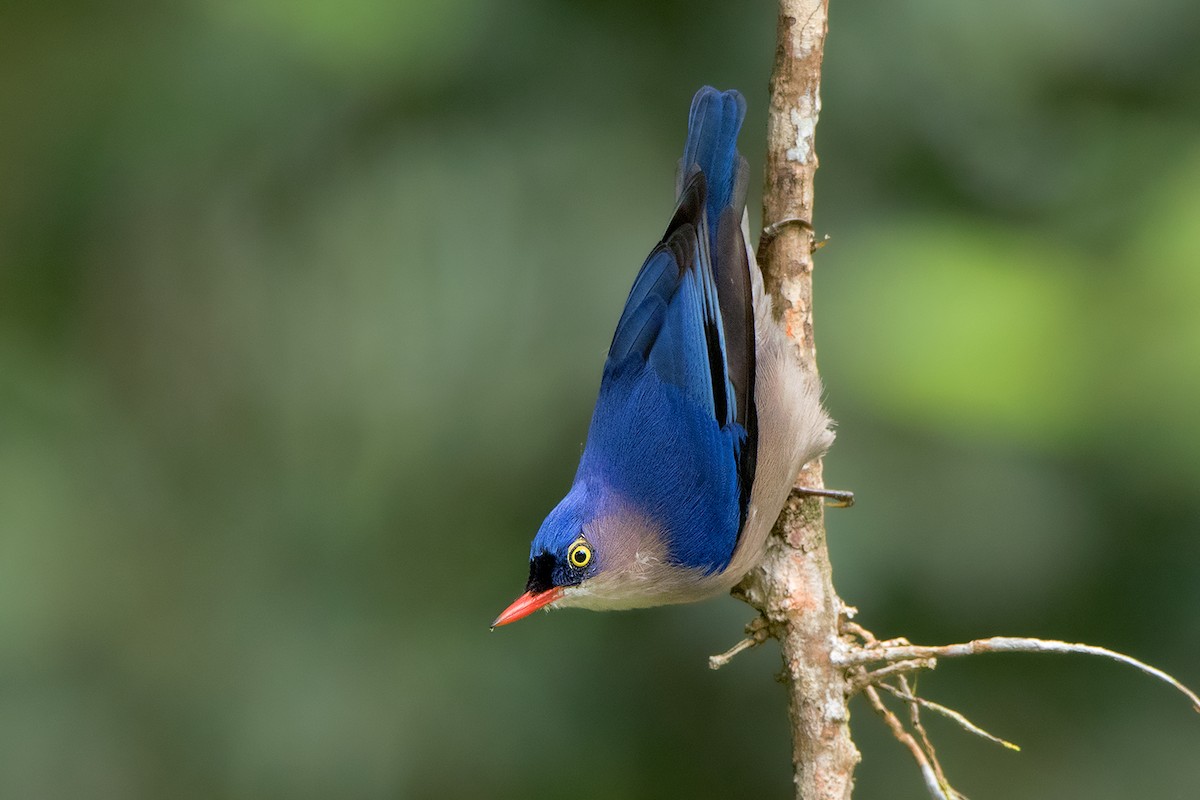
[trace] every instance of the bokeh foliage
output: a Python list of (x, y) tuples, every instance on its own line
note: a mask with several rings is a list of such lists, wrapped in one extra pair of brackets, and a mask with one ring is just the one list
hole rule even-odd
[[(749, 612), (732, 601), (604, 616), (564, 611), (488, 635), (486, 624), (522, 585), (526, 542), (572, 476), (610, 331), (635, 270), (665, 222), (690, 92), (703, 83), (743, 88), (751, 104), (742, 150), (760, 165), (774, 22), (773, 3), (233, 0), (11, 3), (0, 12), (0, 796), (28, 798), (789, 797), (787, 730), (770, 647), (710, 675), (703, 657), (732, 643)], [(829, 516), (838, 587), (878, 633), (934, 642), (1002, 632), (1066, 637), (1125, 649), (1200, 684), (1200, 5), (1191, 0), (834, 1), (818, 144), (817, 229), (833, 238), (817, 259), (817, 334), (829, 405), (841, 427), (826, 478), (859, 494), (859, 507)], [(1015, 756), (932, 722), (952, 777), (972, 797), (1193, 797), (1200, 782), (1200, 720), (1165, 689), (1116, 666), (1029, 656), (944, 665), (921, 688), (1027, 748)], [(855, 705), (861, 797), (921, 798), (917, 773), (865, 709)]]

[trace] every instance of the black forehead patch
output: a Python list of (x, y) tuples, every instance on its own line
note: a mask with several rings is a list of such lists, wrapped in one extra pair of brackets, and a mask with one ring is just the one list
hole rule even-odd
[(537, 594), (554, 588), (553, 573), (556, 566), (556, 559), (551, 553), (543, 553), (530, 559), (530, 573), (526, 588), (527, 592)]

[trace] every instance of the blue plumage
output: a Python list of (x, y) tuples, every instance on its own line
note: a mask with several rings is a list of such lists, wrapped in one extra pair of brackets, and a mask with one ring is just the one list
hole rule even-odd
[[(759, 450), (759, 411), (756, 401), (757, 352), (762, 343), (756, 333), (756, 267), (742, 235), (746, 165), (735, 146), (746, 108), (741, 94), (704, 87), (694, 97), (676, 187), (676, 206), (665, 233), (639, 270), (614, 333), (583, 455), (570, 492), (548, 516), (531, 544), (528, 591), (496, 620), (501, 625), (551, 603), (613, 609), (695, 599), (729, 584), (727, 573), (739, 552), (752, 510)], [(788, 450), (775, 472), (799, 467)], [(754, 548), (760, 549), (766, 532), (756, 518)], [(772, 476), (772, 497), (791, 479)], [(828, 422), (814, 400), (822, 433)]]
[(736, 91), (720, 92), (710, 87), (703, 87), (694, 97), (689, 116), (688, 133), (680, 168), (681, 179), (686, 179), (695, 164), (706, 177), (708, 218), (714, 225), (724, 208), (737, 204), (744, 205), (744, 199), (735, 196), (745, 188), (738, 186), (741, 159), (736, 149), (737, 138), (745, 115), (745, 99)]

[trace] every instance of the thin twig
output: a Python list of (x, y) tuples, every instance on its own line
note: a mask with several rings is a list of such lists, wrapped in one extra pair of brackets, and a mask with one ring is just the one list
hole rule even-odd
[(879, 684), (880, 688), (907, 702), (915, 702), (926, 708), (950, 719), (969, 732), (1000, 745), (1008, 749), (1019, 752), (1021, 749), (1019, 745), (994, 735), (972, 722), (963, 714), (945, 706), (918, 696), (905, 686), (901, 689), (897, 689), (888, 684)]
[(849, 684), (848, 691), (852, 695), (871, 685), (879, 685), (888, 678), (897, 674), (902, 675), (922, 669), (936, 669), (936, 659), (914, 659), (889, 663), (887, 666), (868, 672), (864, 671), (853, 677)]
[[(914, 701), (909, 703), (910, 717), (910, 723), (918, 735), (941, 787), (953, 794), (955, 793), (951, 786), (938, 757), (936, 750), (920, 718), (920, 704)], [(914, 698), (915, 694), (911, 689), (906, 676), (901, 674), (897, 676), (904, 694)], [(881, 684), (881, 687), (894, 692), (894, 687)]]
[(857, 608), (850, 606), (846, 606), (843, 610), (844, 617), (841, 622), (841, 630), (843, 634), (855, 636), (862, 640), (867, 647), (874, 647), (878, 645), (878, 641), (873, 633), (858, 623), (852, 621), (852, 617), (858, 612)]
[(709, 663), (710, 669), (717, 670), (727, 665), (735, 656), (744, 651), (753, 648), (762, 642), (752, 637), (746, 637), (727, 650), (720, 654), (714, 655), (709, 657)]
[(912, 660), (960, 657), (985, 653), (1009, 653), (1020, 652), (1043, 653), (1069, 653), (1099, 656), (1129, 665), (1174, 687), (1188, 698), (1196, 711), (1200, 713), (1200, 696), (1169, 674), (1127, 655), (1098, 646), (1026, 637), (991, 637), (964, 643), (940, 646), (890, 645), (886, 643), (873, 647), (852, 649), (842, 654), (845, 665), (863, 665), (879, 661), (892, 662)]
[(802, 486), (796, 486), (793, 490), (803, 495), (823, 498), (826, 507), (842, 509), (853, 507), (856, 497), (852, 491)]
[(750, 622), (745, 629), (747, 636), (721, 654), (710, 656), (709, 665), (711, 669), (716, 670), (728, 664), (738, 654), (765, 642), (770, 636), (769, 627), (765, 618), (760, 615)]
[(920, 745), (906, 729), (896, 715), (884, 705), (875, 687), (869, 686), (863, 691), (875, 711), (881, 716), (896, 738), (907, 747), (920, 768), (927, 789), (934, 800), (954, 800), (957, 793), (947, 794), (939, 780), (928, 758)]

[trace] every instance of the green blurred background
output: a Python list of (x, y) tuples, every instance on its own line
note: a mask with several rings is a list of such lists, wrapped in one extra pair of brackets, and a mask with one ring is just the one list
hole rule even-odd
[[(750, 109), (742, 145), (759, 181), (775, 20), (774, 3), (323, 0), (192, 0), (173, 4), (15, 1), (0, 9), (0, 798), (617, 798), (790, 796), (790, 748), (773, 644), (710, 673), (705, 658), (734, 642), (751, 612), (732, 600), (622, 614), (553, 613), (489, 634), (486, 623), (523, 587), (528, 540), (573, 475), (610, 333), (635, 270), (666, 222), (691, 92), (705, 82), (744, 90)], [(1200, 685), (1200, 4), (1194, 0), (834, 1), (818, 139), (817, 234), (833, 236), (818, 258), (816, 314), (821, 363), (840, 440), (826, 462), (828, 483), (857, 491), (858, 507), (828, 515), (838, 589), (878, 634), (934, 643), (1000, 633), (1062, 637), (1120, 648)], [(1200, 786), (1200, 718), (1166, 687), (1109, 662), (1027, 655), (943, 664), (921, 689), (1026, 748), (1015, 755), (930, 720), (952, 780), (975, 798), (1197, 798)], [(863, 755), (856, 798), (924, 798), (916, 769), (859, 699), (852, 708)]]

